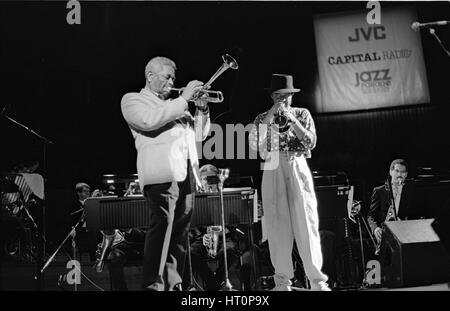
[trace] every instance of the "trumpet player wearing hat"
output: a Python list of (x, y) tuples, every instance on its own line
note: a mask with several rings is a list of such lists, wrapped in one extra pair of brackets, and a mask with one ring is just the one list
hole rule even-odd
[(145, 68), (146, 85), (140, 92), (124, 94), (121, 103), (122, 113), (132, 133), (137, 151), (137, 169), (140, 187), (152, 212), (151, 224), (146, 234), (143, 267), (143, 288), (150, 290), (171, 290), (182, 281), (180, 276), (184, 266), (186, 237), (191, 217), (193, 204), (193, 194), (196, 184), (200, 186), (198, 175), (198, 161), (196, 142), (205, 138), (209, 130), (210, 123), (208, 106), (206, 100), (196, 100), (195, 118), (188, 112), (188, 103), (202, 88), (203, 83), (196, 80), (190, 81), (176, 99), (167, 99), (175, 80), (176, 64), (166, 57), (155, 57), (150, 60)]
[(316, 132), (314, 122), (309, 111), (304, 108), (291, 107), (293, 95), (301, 90), (293, 87), (293, 76), (282, 74), (273, 74), (271, 78), (271, 86), (267, 89), (274, 104), (269, 110), (257, 116), (254, 122), (255, 126), (249, 136), (250, 147), (255, 150), (259, 150), (260, 156), (264, 159), (266, 164), (274, 157), (278, 157), (278, 165), (270, 169), (266, 167), (263, 172), (262, 193), (264, 224), (267, 234), (271, 261), (275, 269), (274, 281), (275, 285), (274, 290), (291, 290), (291, 280), (294, 276), (292, 257), (293, 243), (295, 239), (312, 290), (330, 291), (326, 283), (328, 278), (321, 270), (323, 261), (318, 226), (317, 202), (311, 173), (306, 160), (311, 157), (311, 151), (316, 145)]

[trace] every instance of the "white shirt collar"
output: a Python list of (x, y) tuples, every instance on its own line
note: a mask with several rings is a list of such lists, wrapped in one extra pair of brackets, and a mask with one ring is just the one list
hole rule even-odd
[(164, 101), (166, 100), (162, 98), (159, 96), (161, 95), (156, 92), (146, 87), (144, 87), (143, 89), (142, 87), (141, 93), (145, 94), (146, 95), (154, 96), (163, 101)]

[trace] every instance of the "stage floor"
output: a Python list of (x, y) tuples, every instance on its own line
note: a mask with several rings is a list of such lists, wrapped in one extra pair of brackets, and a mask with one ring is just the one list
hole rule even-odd
[(364, 291), (450, 291), (450, 283), (443, 283), (441, 284), (436, 284), (421, 286), (414, 287), (394, 288), (386, 288), (368, 289), (364, 289)]
[[(38, 290), (36, 281), (34, 277), (36, 274), (36, 265), (32, 263), (22, 263), (10, 261), (2, 262), (0, 273), (0, 291), (34, 291)], [(56, 256), (44, 272), (41, 291), (74, 291), (74, 285), (70, 285), (65, 281), (61, 281), (70, 269), (66, 267), (68, 259), (66, 256)], [(110, 291), (111, 287), (108, 269), (106, 267), (100, 274), (94, 270), (93, 265), (87, 257), (83, 257), (81, 263), (81, 269), (82, 273), (81, 280), (81, 284), (76, 286), (78, 291)], [(371, 288), (363, 289), (359, 288), (341, 289), (336, 289), (333, 291), (358, 291), (362, 292), (369, 291), (450, 291), (450, 283), (442, 283), (412, 287), (394, 288)], [(142, 266), (131, 266), (124, 269), (128, 287), (130, 291), (141, 291)], [(297, 291), (308, 291), (305, 289), (301, 288), (297, 288)], [(234, 284), (234, 288), (238, 289)]]

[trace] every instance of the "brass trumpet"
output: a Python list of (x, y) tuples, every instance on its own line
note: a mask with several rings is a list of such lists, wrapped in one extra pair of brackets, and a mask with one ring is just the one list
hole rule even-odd
[(281, 109), (279, 109), (275, 115), (274, 120), (273, 118), (273, 123), (277, 125), (280, 132), (283, 132), (289, 129), (291, 122), (287, 116), (285, 115), (283, 110)]
[[(221, 91), (217, 91), (207, 90), (202, 88), (202, 89), (197, 92), (192, 98), (191, 101), (193, 101), (201, 98), (202, 99), (206, 100), (211, 103), (218, 103), (223, 102), (223, 94)], [(183, 92), (185, 88), (181, 88), (172, 88), (169, 90), (174, 91), (178, 91), (180, 96), (182, 92)]]
[[(196, 92), (190, 100), (193, 101), (200, 99), (206, 100), (212, 103), (218, 103), (223, 102), (224, 97), (222, 91), (213, 91), (209, 89), (212, 83), (225, 71), (230, 68), (235, 70), (238, 69), (238, 63), (233, 57), (228, 54), (222, 55), (223, 63), (219, 68), (209, 80), (209, 81), (204, 84), (201, 89)], [(181, 95), (185, 88), (170, 88), (174, 91), (178, 91)]]

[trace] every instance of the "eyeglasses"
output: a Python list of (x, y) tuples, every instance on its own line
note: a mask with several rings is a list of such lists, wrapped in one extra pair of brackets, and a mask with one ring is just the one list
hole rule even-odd
[(154, 74), (158, 75), (162, 77), (166, 80), (169, 81), (167, 80), (172, 79), (173, 82), (175, 82), (176, 78), (175, 76), (169, 74), (163, 75), (164, 74), (150, 72), (150, 74)]

